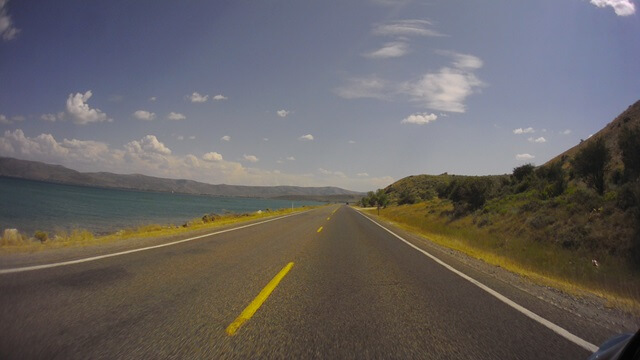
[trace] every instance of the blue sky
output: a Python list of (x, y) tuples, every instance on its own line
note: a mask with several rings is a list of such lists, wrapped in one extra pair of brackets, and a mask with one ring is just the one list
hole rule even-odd
[(510, 173), (513, 168), (527, 162), (542, 164), (595, 132), (640, 98), (640, 24), (633, 0), (498, 0), (224, 1), (61, 1), (0, 0), (0, 155), (59, 164), (82, 171), (106, 171), (192, 179), (215, 184), (333, 186), (365, 191), (383, 187), (407, 175), (449, 173), (474, 175)]

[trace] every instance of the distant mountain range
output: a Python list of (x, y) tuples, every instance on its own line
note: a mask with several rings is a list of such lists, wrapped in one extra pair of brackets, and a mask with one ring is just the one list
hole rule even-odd
[(221, 184), (216, 185), (183, 179), (172, 179), (160, 178), (137, 174), (125, 175), (105, 172), (89, 173), (83, 173), (58, 165), (53, 165), (40, 162), (23, 160), (12, 158), (0, 157), (0, 176), (56, 183), (73, 185), (148, 191), (169, 192), (203, 195), (239, 197), (278, 198), (292, 198), (296, 200), (335, 201), (349, 201), (358, 199), (364, 194), (335, 187), (264, 186), (246, 186)]

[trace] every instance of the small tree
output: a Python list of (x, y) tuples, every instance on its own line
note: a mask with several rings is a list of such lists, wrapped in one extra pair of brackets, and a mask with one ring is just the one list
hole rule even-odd
[(603, 139), (599, 137), (597, 140), (589, 142), (577, 153), (572, 162), (573, 168), (576, 174), (580, 177), (584, 179), (587, 184), (595, 189), (600, 195), (604, 194), (605, 188), (605, 170), (610, 158), (610, 154)]
[(376, 206), (375, 205), (375, 195), (373, 191), (369, 191), (366, 196), (362, 199), (362, 203), (364, 207)]
[(486, 178), (478, 177), (466, 177), (459, 180), (455, 180), (450, 184), (451, 190), (449, 191), (448, 198), (454, 203), (454, 207), (457, 215), (464, 215), (481, 208), (489, 197), (492, 189), (492, 182)]
[(634, 180), (640, 176), (640, 128), (633, 128), (625, 127), (621, 132), (618, 139), (618, 144), (622, 154), (622, 159), (624, 166), (624, 175), (627, 180)]
[(544, 180), (549, 184), (544, 191), (548, 197), (553, 197), (558, 196), (562, 194), (565, 190), (567, 186), (567, 183), (561, 161), (557, 161), (555, 162), (538, 168), (535, 173), (538, 178)]
[(530, 163), (528, 163), (521, 166), (517, 167), (513, 169), (513, 177), (519, 182), (526, 178), (534, 173), (534, 165)]
[(384, 190), (385, 189), (378, 189), (375, 194), (375, 196), (376, 204), (380, 207), (385, 207), (389, 204), (389, 199), (387, 195)]

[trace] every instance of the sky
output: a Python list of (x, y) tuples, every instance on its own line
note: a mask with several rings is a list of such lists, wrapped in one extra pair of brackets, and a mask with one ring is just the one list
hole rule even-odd
[(466, 175), (504, 174), (525, 163), (540, 165), (601, 129), (640, 97), (640, 24), (634, 0), (427, 0), (219, 1), (175, 0), (97, 1), (75, 0), (0, 0), (0, 155), (57, 164), (81, 171), (104, 171), (190, 179), (214, 184), (332, 186), (361, 191), (376, 190), (408, 175), (448, 173)]

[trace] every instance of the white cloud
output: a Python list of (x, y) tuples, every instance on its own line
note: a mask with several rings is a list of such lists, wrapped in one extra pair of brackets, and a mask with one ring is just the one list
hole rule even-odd
[(425, 74), (418, 82), (406, 83), (403, 87), (405, 92), (411, 96), (413, 101), (421, 103), (426, 107), (431, 109), (443, 111), (464, 113), (466, 109), (464, 102), (468, 96), (475, 92), (479, 87), (483, 86), (483, 82), (478, 79), (474, 74), (446, 67), (441, 69), (438, 73), (431, 73)]
[(223, 159), (222, 155), (216, 152), (211, 152), (204, 154), (202, 157), (203, 160), (212, 162), (216, 162), (223, 161)]
[[(33, 137), (26, 137), (22, 130), (18, 129), (14, 131), (5, 131), (3, 137), (0, 132), (0, 154), (17, 158), (59, 164), (80, 171), (107, 171), (117, 173), (135, 173), (166, 178), (189, 179), (209, 183), (225, 183), (229, 184), (274, 186), (281, 185), (308, 186), (337, 186), (348, 189), (364, 191), (384, 187), (392, 183), (394, 179), (388, 176), (374, 177), (347, 176), (339, 171), (325, 171), (328, 173), (282, 173), (276, 170), (267, 170), (253, 167), (245, 168), (241, 163), (222, 160), (218, 161), (208, 161), (190, 154), (183, 156), (174, 154), (152, 134), (138, 140), (132, 141), (121, 147), (110, 147), (108, 144), (96, 141), (75, 139), (58, 141), (50, 134), (43, 134)], [(213, 160), (217, 157), (209, 155)]]
[(169, 155), (172, 153), (171, 150), (158, 140), (156, 136), (152, 135), (147, 135), (141, 139), (136, 141), (132, 141), (125, 145), (125, 147), (130, 153), (139, 155), (152, 154)]
[(295, 157), (291, 156), (289, 156), (285, 159), (289, 161), (294, 161), (296, 160)]
[(256, 156), (252, 155), (248, 155), (244, 154), (243, 157), (246, 161), (254, 163), (258, 162), (259, 160)]
[(374, 75), (366, 77), (354, 78), (347, 79), (347, 85), (334, 89), (334, 92), (339, 96), (346, 99), (366, 98), (387, 99), (394, 90), (388, 82)]
[(529, 142), (536, 143), (545, 143), (547, 140), (543, 137), (533, 138), (535, 137), (529, 137), (528, 140)]
[(156, 115), (155, 113), (144, 110), (138, 110), (137, 112), (136, 110), (133, 114), (134, 117), (140, 120), (150, 121), (155, 119)]
[(214, 96), (213, 97), (212, 99), (217, 101), (226, 100), (229, 98), (221, 94), (219, 94)]
[(192, 135), (193, 136), (189, 136), (190, 141), (191, 140), (195, 140), (196, 138), (196, 136)]
[(74, 139), (70, 140), (65, 139), (61, 142), (56, 141), (54, 137), (50, 134), (42, 134), (32, 138), (26, 137), (24, 133), (20, 128), (12, 132), (5, 131), (4, 136), (0, 137), (0, 152), (4, 155), (30, 160), (42, 161), (52, 163), (67, 163), (76, 165), (101, 163), (106, 167), (114, 158), (114, 154), (110, 152), (107, 144), (94, 141), (82, 141)]
[(298, 137), (298, 140), (303, 141), (310, 141), (314, 140), (314, 139), (313, 135), (309, 134)]
[(440, 51), (439, 54), (448, 56), (453, 58), (452, 67), (444, 67), (435, 73), (428, 73), (422, 76), (418, 81), (402, 83), (400, 91), (409, 95), (413, 101), (421, 103), (428, 108), (441, 111), (465, 113), (466, 109), (464, 102), (468, 96), (476, 92), (485, 85), (472, 71), (478, 69), (484, 65), (480, 58), (471, 55)]
[(231, 137), (228, 135), (226, 135), (222, 137), (221, 138), (222, 141), (227, 141), (227, 142), (231, 140)]
[(4, 41), (9, 41), (14, 39), (20, 31), (20, 29), (17, 29), (13, 24), (11, 17), (8, 13), (6, 7), (8, 0), (0, 0), (0, 35)]
[(290, 111), (289, 111), (282, 109), (283, 110), (279, 110), (276, 112), (279, 117), (283, 117), (283, 118), (290, 114)]
[(157, 100), (157, 97), (153, 96), (149, 98), (149, 101), (154, 102)]
[(531, 160), (535, 158), (535, 156), (527, 153), (523, 153), (525, 154), (517, 154), (515, 158), (517, 159), (515, 160), (522, 161)]
[(58, 120), (55, 114), (49, 113), (41, 115), (40, 119), (46, 121), (50, 122), (54, 122), (57, 120)]
[(572, 131), (569, 129), (567, 129), (561, 132), (560, 133), (560, 134), (567, 135), (571, 134)]
[(191, 95), (187, 95), (187, 96), (192, 103), (203, 103), (208, 101), (208, 99), (209, 95), (202, 95), (197, 92), (193, 92)]
[(15, 123), (24, 121), (26, 119), (24, 116), (20, 115), (16, 115), (10, 118), (2, 114), (0, 114), (0, 124), (5, 124), (7, 125)]
[(422, 125), (427, 124), (436, 120), (439, 117), (435, 114), (431, 113), (432, 114), (424, 113), (417, 113), (409, 116), (401, 121), (402, 124), (413, 124)]
[(198, 159), (195, 155), (191, 154), (187, 154), (184, 159), (184, 163), (188, 166), (193, 168), (197, 168), (200, 167), (200, 163)]
[(401, 57), (405, 55), (409, 52), (409, 45), (405, 42), (398, 41), (394, 42), (390, 42), (386, 43), (383, 47), (377, 50), (364, 54), (365, 57), (372, 58), (394, 58)]
[(513, 133), (516, 134), (522, 134), (533, 133), (536, 131), (531, 127), (527, 127), (529, 128), (518, 128), (513, 130)]
[(353, 140), (349, 140), (348, 143), (350, 144), (354, 144), (357, 142)]
[(635, 7), (634, 3), (630, 0), (590, 0), (590, 3), (598, 7), (602, 8), (608, 6), (612, 7), (618, 16), (627, 16), (635, 14)]
[(184, 136), (183, 135), (179, 135), (178, 137), (177, 135), (177, 139), (180, 141), (184, 140)]
[(74, 94), (70, 94), (66, 102), (66, 110), (76, 124), (83, 125), (96, 122), (101, 122), (106, 121), (111, 122), (112, 120), (103, 112), (99, 109), (93, 109), (86, 103), (92, 96), (91, 89), (83, 94), (79, 93)]
[(378, 24), (374, 27), (373, 32), (375, 35), (390, 36), (422, 36), (433, 37), (444, 36), (444, 35), (434, 30), (427, 28), (433, 25), (432, 23), (426, 20), (421, 20), (411, 19), (409, 20), (399, 20), (390, 22), (383, 24)]
[(268, 140), (270, 139), (266, 138), (261, 139), (266, 142), (266, 141), (270, 141)]
[(187, 117), (180, 113), (170, 112), (167, 117), (167, 119), (176, 121), (185, 120), (186, 118)]
[(454, 59), (452, 64), (455, 68), (463, 70), (472, 70), (479, 69), (483, 67), (483, 62), (480, 58), (473, 55), (457, 53), (456, 52), (439, 50), (437, 53), (444, 56), (448, 56)]
[(322, 168), (318, 168), (318, 172), (323, 175), (332, 176), (334, 176), (342, 178), (347, 177), (345, 176), (347, 175), (340, 171), (335, 171), (327, 170)]
[(365, 172), (360, 172), (362, 173), (357, 173), (357, 176), (360, 177), (369, 177), (369, 174)]

